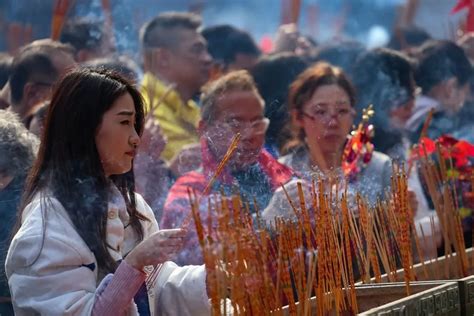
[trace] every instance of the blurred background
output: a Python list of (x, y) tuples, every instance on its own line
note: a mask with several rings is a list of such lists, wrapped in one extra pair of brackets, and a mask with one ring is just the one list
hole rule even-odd
[(161, 12), (172, 10), (197, 12), (203, 16), (204, 26), (208, 26), (227, 23), (250, 32), (259, 43), (268, 43), (268, 39), (272, 39), (280, 23), (292, 21), (290, 7), (296, 2), (299, 8), (296, 22), (302, 34), (310, 36), (319, 42), (323, 42), (333, 38), (350, 38), (358, 40), (371, 48), (386, 45), (395, 27), (400, 24), (414, 24), (428, 31), (432, 37), (442, 39), (452, 39), (456, 30), (467, 14), (466, 9), (455, 14), (449, 13), (459, 0), (334, 0), (330, 1), (314, 0), (293, 1), (289, 0), (112, 0), (108, 1), (94, 0), (57, 1), (51, 0), (0, 0), (0, 51), (12, 52), (21, 45), (35, 39), (49, 37), (54, 6), (56, 2), (68, 3), (67, 18), (81, 17), (96, 21), (104, 21), (103, 3), (109, 4), (113, 22), (113, 29), (117, 49), (122, 53), (133, 55), (138, 51), (138, 31), (141, 25)]

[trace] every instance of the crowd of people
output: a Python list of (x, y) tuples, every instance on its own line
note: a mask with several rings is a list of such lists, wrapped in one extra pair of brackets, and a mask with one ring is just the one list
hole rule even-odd
[[(22, 47), (13, 55), (0, 53), (0, 315), (151, 315), (205, 315), (210, 313), (203, 260), (196, 232), (189, 222), (191, 211), (188, 196), (190, 187), (197, 195), (238, 194), (247, 201), (254, 218), (270, 222), (277, 216), (291, 218), (293, 214), (286, 195), (298, 198), (298, 182), (309, 192), (312, 179), (336, 179), (341, 193), (346, 186), (351, 201), (360, 193), (373, 205), (390, 189), (393, 163), (408, 163), (412, 146), (424, 136), (434, 139), (446, 135), (474, 143), (473, 125), (474, 89), (470, 33), (458, 41), (432, 39), (424, 30), (414, 27), (399, 30), (387, 47), (368, 50), (358, 42), (346, 40), (323, 44), (299, 33), (295, 25), (284, 25), (278, 32), (271, 52), (263, 53), (250, 33), (230, 25), (203, 27), (200, 17), (192, 13), (163, 12), (144, 25), (140, 33), (142, 62), (114, 52), (100, 25), (80, 19), (66, 21), (59, 41), (41, 38)], [(349, 177), (341, 169), (348, 137), (370, 103), (373, 107), (374, 151), (361, 168)], [(417, 223), (430, 225), (434, 210), (415, 166), (408, 179), (411, 207)], [(237, 148), (212, 187), (206, 188), (237, 133), (241, 135)], [(151, 284), (147, 278), (151, 267), (159, 265), (158, 278)], [(207, 211), (207, 199), (202, 199), (203, 216), (218, 216)], [(431, 230), (432, 237), (441, 245), (441, 235)], [(430, 124), (424, 127), (428, 114), (433, 112)]]

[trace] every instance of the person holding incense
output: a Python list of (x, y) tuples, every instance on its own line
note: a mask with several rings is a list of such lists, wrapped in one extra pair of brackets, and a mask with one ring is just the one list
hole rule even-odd
[[(188, 13), (166, 12), (159, 15), (146, 24), (141, 31), (141, 43), (144, 56), (144, 69), (145, 73), (142, 84), (142, 90), (149, 107), (153, 109), (155, 117), (160, 124), (167, 141), (162, 157), (172, 165), (173, 158), (182, 150), (183, 146), (199, 142), (197, 127), (200, 115), (199, 107), (193, 100), (209, 78), (209, 73), (212, 59), (207, 50), (205, 38), (197, 31), (201, 24), (201, 19), (194, 14)], [(199, 155), (200, 150), (197, 146), (194, 154)]]
[(279, 158), (282, 148), (291, 137), (291, 130), (287, 124), (290, 120), (290, 116), (287, 105), (288, 93), (288, 87), (300, 73), (304, 71), (309, 66), (305, 59), (293, 53), (279, 53), (261, 57), (251, 72), (256, 83), (258, 90), (265, 102), (265, 115), (270, 121), (268, 129), (266, 132), (265, 147), (274, 157)]
[[(313, 175), (324, 177), (334, 176), (343, 182), (345, 176), (341, 167), (343, 160), (343, 152), (356, 115), (355, 106), (355, 93), (352, 85), (341, 69), (326, 63), (318, 63), (301, 74), (290, 86), (289, 103), (295, 138), (287, 146), (289, 154), (279, 159), (299, 173), (305, 179), (311, 180)], [(391, 161), (386, 155), (374, 151), (370, 159), (357, 174), (352, 175), (350, 183), (350, 189), (363, 195), (372, 203), (383, 196), (385, 190), (390, 187), (390, 177), (392, 172)]]
[[(181, 247), (184, 235), (182, 230), (160, 230), (150, 208), (139, 194), (134, 193), (133, 159), (139, 144), (144, 122), (143, 102), (139, 91), (122, 77), (103, 71), (85, 69), (71, 72), (59, 83), (51, 100), (38, 156), (30, 172), (18, 216), (18, 220), (7, 255), (5, 269), (16, 315), (148, 315), (154, 310), (156, 315), (208, 315), (210, 311), (206, 287), (206, 275), (204, 266), (177, 267), (171, 260)], [(149, 277), (144, 273), (159, 265)]]
[(425, 44), (421, 47), (418, 56), (418, 63), (415, 72), (415, 78), (417, 85), (421, 87), (422, 91), (421, 95), (417, 97), (413, 113), (407, 122), (406, 127), (411, 134), (411, 138), (414, 143), (418, 142), (421, 134), (426, 116), (432, 109), (434, 112), (433, 116), (424, 136), (435, 139), (445, 134), (456, 134), (457, 130), (461, 127), (459, 113), (463, 106), (469, 93), (469, 81), (472, 75), (472, 67), (466, 54), (461, 47), (450, 41), (437, 41), (433, 40)]
[(206, 39), (208, 46), (208, 50), (213, 60), (211, 68), (211, 76), (210, 80), (216, 79), (225, 73), (236, 70), (246, 70), (251, 71), (257, 62), (261, 54), (260, 49), (250, 33), (235, 27), (229, 24), (215, 25), (205, 28), (201, 31), (201, 35)]
[[(240, 193), (242, 200), (250, 202), (250, 212), (254, 214), (258, 210), (263, 210), (268, 204), (275, 190), (282, 184), (286, 183), (293, 178), (293, 172), (287, 167), (279, 163), (264, 149), (265, 133), (268, 127), (269, 121), (264, 116), (264, 102), (257, 89), (253, 80), (247, 71), (243, 70), (229, 73), (209, 84), (204, 90), (201, 100), (201, 120), (199, 126), (202, 154), (202, 162), (201, 167), (180, 177), (171, 188), (165, 204), (161, 226), (165, 228), (177, 228), (182, 226), (190, 216), (191, 212), (188, 195), (188, 188), (195, 191), (197, 195), (203, 197), (202, 204), (207, 202), (207, 194), (224, 192), (228, 196), (236, 192)], [(200, 264), (203, 260), (195, 229), (190, 227), (190, 231), (186, 239), (185, 249), (179, 255), (177, 260), (178, 264)], [(214, 183), (211, 179), (217, 171), (217, 166), (223, 159), (234, 137), (239, 132), (241, 137), (236, 149)], [(206, 187), (211, 181), (211, 187), (206, 191)], [(206, 212), (208, 207), (201, 205)]]
[[(439, 232), (432, 230), (430, 217), (434, 217), (436, 226), (438, 222), (436, 214), (430, 207), (420, 180), (420, 173), (417, 165), (411, 163), (410, 155), (412, 144), (405, 126), (412, 115), (416, 99), (421, 91), (421, 88), (417, 87), (414, 77), (415, 68), (414, 62), (405, 55), (393, 50), (381, 48), (370, 51), (360, 56), (354, 68), (354, 84), (357, 90), (358, 100), (356, 107), (360, 110), (368, 104), (373, 104), (375, 114), (371, 120), (374, 125), (375, 134), (373, 139), (373, 143), (376, 149), (386, 154), (399, 163), (404, 163), (407, 168), (408, 184), (410, 189), (416, 195), (417, 205), (415, 217), (415, 226), (420, 237), (422, 232), (420, 227), (423, 227), (424, 234), (429, 237), (435, 237), (439, 240)], [(436, 249), (425, 249), (424, 254), (435, 253)]]
[[(173, 180), (173, 176), (166, 162), (160, 156), (166, 144), (166, 140), (157, 121), (152, 120), (148, 120), (141, 137), (140, 146), (134, 161), (135, 191), (141, 194), (154, 213), (158, 222), (161, 218), (162, 211), (167, 194)], [(131, 59), (125, 56), (117, 56), (115, 57), (101, 58), (91, 60), (83, 64), (84, 67), (95, 68), (101, 68), (113, 71), (118, 73), (133, 83), (137, 83), (140, 72), (139, 66)], [(151, 117), (151, 113), (147, 114)], [(160, 190), (155, 189), (160, 187)]]
[[(355, 203), (357, 193), (368, 201), (369, 206), (374, 206), (378, 199), (383, 199), (391, 184), (392, 166), (390, 158), (384, 154), (374, 151), (370, 140), (371, 127), (367, 124), (368, 116), (372, 115), (371, 109), (364, 111), (364, 122), (361, 127), (360, 144), (351, 143), (354, 138), (348, 138), (356, 113), (354, 108), (355, 102), (355, 93), (352, 85), (341, 69), (326, 63), (320, 62), (307, 69), (290, 85), (289, 103), (295, 139), (287, 145), (289, 153), (278, 160), (292, 168), (302, 180), (305, 198), (310, 199), (311, 193), (311, 183), (313, 179), (328, 180), (332, 185), (328, 190), (343, 193), (347, 184), (348, 203)], [(274, 195), (267, 208), (263, 211), (262, 216), (267, 222), (273, 220), (275, 216), (292, 217), (293, 211), (283, 190), (279, 189)], [(297, 180), (293, 180), (286, 187), (291, 199), (298, 202)], [(417, 209), (417, 201), (414, 193), (409, 191), (410, 203), (413, 211)], [(351, 151), (353, 145), (363, 147), (365, 151)], [(350, 165), (351, 155), (356, 155), (351, 159), (356, 162)], [(351, 144), (348, 149), (347, 143)]]
[(401, 53), (390, 49), (380, 48), (368, 52), (359, 57), (354, 67), (353, 82), (357, 92), (357, 102), (356, 107), (359, 112), (369, 104), (373, 104), (375, 114), (370, 121), (374, 124), (375, 134), (372, 141), (377, 150), (386, 154), (393, 159), (400, 161), (407, 160), (407, 154), (411, 145), (404, 126), (412, 114), (416, 98), (421, 91), (416, 85), (414, 77), (414, 61)]

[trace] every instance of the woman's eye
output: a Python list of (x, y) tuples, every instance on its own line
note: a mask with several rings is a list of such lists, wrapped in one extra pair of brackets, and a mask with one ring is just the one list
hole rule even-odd
[(130, 125), (130, 121), (128, 120), (123, 120), (125, 121), (121, 121), (120, 124), (123, 125)]
[(339, 112), (341, 114), (348, 114), (350, 112), (349, 109), (340, 109)]
[(316, 109), (315, 114), (319, 115), (323, 115), (327, 112), (325, 110), (319, 109), (321, 110), (317, 110)]

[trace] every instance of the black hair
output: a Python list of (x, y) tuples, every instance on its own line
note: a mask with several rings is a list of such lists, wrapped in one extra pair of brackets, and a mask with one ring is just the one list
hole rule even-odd
[(93, 68), (100, 68), (104, 69), (118, 73), (129, 80), (133, 82), (138, 82), (139, 76), (141, 71), (138, 65), (133, 60), (126, 56), (119, 56), (115, 57), (109, 57), (94, 59), (87, 62), (83, 64), (84, 67)]
[(308, 67), (308, 63), (301, 57), (293, 53), (282, 53), (273, 55), (262, 57), (252, 70), (251, 73), (256, 83), (257, 87), (265, 102), (265, 116), (270, 119), (270, 124), (266, 134), (266, 140), (267, 144), (275, 145), (280, 149), (291, 137), (291, 131), (289, 127), (290, 117), (287, 101), (290, 84), (295, 80), (297, 76), (301, 73)]
[[(136, 116), (135, 130), (141, 135), (144, 121), (144, 104), (140, 93), (134, 86), (121, 76), (109, 72), (87, 69), (70, 72), (59, 83), (54, 93), (49, 107), (38, 156), (28, 177), (21, 208), (20, 208), (16, 230), (21, 226), (21, 220), (23, 211), (37, 193), (48, 191), (59, 201), (66, 211), (81, 237), (95, 255), (100, 270), (107, 273), (115, 270), (117, 264), (108, 251), (106, 240), (106, 229), (110, 183), (104, 172), (95, 141), (95, 136), (104, 115), (118, 98), (128, 93), (134, 101)], [(116, 185), (125, 200), (130, 218), (130, 224), (140, 240), (144, 237), (140, 219), (147, 219), (136, 210), (133, 168), (125, 174), (111, 176), (110, 180)]]
[(25, 85), (29, 82), (40, 84), (51, 85), (57, 80), (58, 74), (49, 56), (45, 53), (39, 50), (34, 49), (30, 49), (21, 53), (13, 59), (11, 73), (9, 79), (12, 103), (14, 104), (20, 102), (23, 97), (23, 92)]
[(457, 79), (459, 86), (466, 84), (469, 80), (472, 72), (472, 67), (463, 49), (452, 41), (442, 40), (432, 40), (423, 45), (418, 56), (418, 65), (415, 72), (415, 79), (418, 85), (421, 87), (424, 94), (429, 93), (432, 88), (438, 84), (452, 77)]
[(365, 47), (361, 43), (354, 41), (343, 41), (338, 43), (325, 44), (321, 45), (316, 48), (316, 53), (310, 58), (314, 62), (318, 62), (323, 61), (329, 63), (334, 66), (341, 68), (348, 77), (352, 78), (353, 67), (357, 59), (360, 55), (366, 51)]
[(69, 20), (64, 26), (62, 30), (60, 40), (62, 43), (66, 43), (72, 45), (75, 49), (77, 51), (85, 49), (90, 50), (94, 50), (100, 47), (103, 37), (102, 23), (98, 22), (89, 21), (83, 20)]
[(414, 80), (414, 62), (402, 53), (390, 49), (380, 48), (368, 52), (360, 56), (354, 68), (353, 80), (358, 96), (358, 102), (356, 107), (359, 114), (370, 104), (374, 105), (375, 114), (373, 118), (373, 122), (375, 127), (375, 136), (373, 141), (376, 149), (383, 152), (386, 152), (395, 145), (401, 142), (402, 135), (400, 131), (393, 130), (390, 126), (389, 119), (389, 112), (391, 108), (404, 105), (409, 101), (415, 97), (416, 86)]
[(240, 53), (257, 57), (261, 54), (260, 50), (251, 35), (247, 32), (236, 28), (230, 25), (216, 25), (203, 29), (201, 33), (203, 37), (207, 40), (208, 50), (214, 61), (221, 63), (226, 66), (235, 61), (236, 55)]
[(404, 46), (416, 46), (414, 47), (420, 46), (432, 38), (427, 31), (419, 27), (412, 25), (408, 25), (410, 26), (405, 26), (397, 28), (392, 35), (388, 45), (387, 46), (388, 48), (396, 50), (401, 50), (407, 47)]

